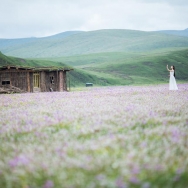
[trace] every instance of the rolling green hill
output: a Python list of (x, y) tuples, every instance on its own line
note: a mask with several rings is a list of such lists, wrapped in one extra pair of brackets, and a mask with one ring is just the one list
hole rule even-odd
[(173, 65), (176, 67), (176, 77), (178, 81), (188, 82), (188, 49), (178, 50), (174, 50), (168, 51), (155, 51), (147, 53), (126, 53), (120, 52), (93, 54), (82, 55), (76, 56), (57, 58), (54, 59), (62, 62), (72, 66), (79, 70), (82, 70), (88, 74), (94, 75), (100, 78), (95, 82), (99, 85), (104, 85), (100, 81), (102, 80), (104, 84), (104, 82), (108, 85), (138, 85), (143, 84), (168, 83), (168, 73), (166, 69), (166, 64)]
[(68, 66), (60, 62), (54, 62), (47, 60), (37, 60), (27, 59), (15, 57), (7, 56), (0, 52), (0, 66), (5, 66), (12, 65), (26, 67), (46, 67), (50, 66), (59, 67), (65, 67)]
[(151, 51), (147, 52), (112, 52), (100, 53), (96, 53), (80, 55), (69, 56), (65, 57), (49, 58), (42, 58), (40, 59), (47, 60), (62, 62), (70, 66), (76, 67), (77, 68), (81, 68), (97, 66), (102, 65), (108, 65), (112, 64), (115, 65), (124, 62), (129, 62), (133, 60), (138, 60), (141, 58), (153, 56), (157, 57), (162, 56), (168, 55), (170, 53), (176, 53), (177, 51), (186, 50), (188, 49), (188, 48), (178, 48), (178, 50), (175, 48), (173, 48), (169, 49), (169, 48), (165, 50), (164, 49)]
[(169, 75), (166, 69), (166, 64), (175, 65), (176, 69), (176, 78), (178, 83), (183, 82), (188, 82), (188, 49), (178, 51), (164, 52), (139, 54), (119, 53), (106, 53), (75, 56), (69, 57), (65, 57), (59, 58), (59, 61), (22, 59), (24, 58), (7, 57), (0, 52), (0, 66), (5, 65), (14, 65), (35, 67), (48, 66), (54, 66), (58, 67), (67, 66), (66, 64), (74, 66), (74, 70), (67, 74), (70, 81), (71, 86), (78, 87), (84, 87), (86, 82), (90, 82), (94, 83), (94, 86), (126, 85), (134, 85), (151, 84), (168, 83)]
[(40, 38), (20, 39), (0, 39), (0, 49), (4, 54), (18, 57), (29, 58), (53, 58), (57, 57), (79, 55), (96, 53), (117, 52), (145, 52), (162, 49), (167, 50), (165, 49), (174, 48), (178, 49), (182, 47), (188, 47), (188, 38), (184, 37), (169, 35), (156, 32), (148, 32), (128, 30), (100, 30), (96, 31), (82, 32), (77, 32), (70, 35), (66, 35), (61, 34), (49, 37)]

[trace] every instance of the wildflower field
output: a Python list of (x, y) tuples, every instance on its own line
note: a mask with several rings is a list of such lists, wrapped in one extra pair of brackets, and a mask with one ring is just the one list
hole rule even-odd
[(134, 86), (95, 88), (90, 88), (84, 91), (79, 91), (59, 93), (36, 93), (5, 95), (0, 95), (0, 188), (95, 188), (129, 188), (133, 187), (150, 188), (184, 188), (188, 187), (188, 84), (181, 84), (178, 91), (168, 91), (168, 85), (146, 86)]

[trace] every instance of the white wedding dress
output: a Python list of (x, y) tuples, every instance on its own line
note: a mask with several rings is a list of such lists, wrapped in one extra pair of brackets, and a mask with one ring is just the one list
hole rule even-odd
[(174, 75), (174, 71), (170, 71), (170, 75), (169, 86), (169, 90), (178, 90), (178, 89)]

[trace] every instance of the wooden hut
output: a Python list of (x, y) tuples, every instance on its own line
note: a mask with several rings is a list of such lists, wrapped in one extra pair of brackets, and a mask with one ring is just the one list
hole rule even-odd
[(57, 91), (61, 92), (63, 91), (67, 91), (67, 82), (66, 73), (71, 70), (73, 69), (65, 68), (55, 68), (51, 67), (31, 68), (24, 67), (10, 66), (4, 66), (0, 67), (0, 87), (5, 87), (12, 86), (20, 89), (27, 92), (46, 92)]

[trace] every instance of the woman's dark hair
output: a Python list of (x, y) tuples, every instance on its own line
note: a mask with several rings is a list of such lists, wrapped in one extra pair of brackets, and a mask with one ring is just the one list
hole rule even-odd
[(172, 68), (173, 66), (174, 74), (174, 78), (175, 76), (175, 66), (173, 64)]

